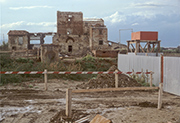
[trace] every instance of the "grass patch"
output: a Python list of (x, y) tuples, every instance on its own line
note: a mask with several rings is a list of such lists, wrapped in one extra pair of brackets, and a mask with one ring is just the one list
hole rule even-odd
[[(149, 76), (147, 73), (146, 75), (142, 74), (141, 75), (135, 74), (131, 74), (133, 75), (129, 75), (130, 77), (134, 79), (143, 86), (148, 87), (150, 86), (150, 83), (145, 80), (151, 81), (150, 80)], [(155, 87), (154, 83), (152, 86)]]
[[(34, 60), (30, 59), (23, 58), (13, 59), (9, 56), (11, 55), (4, 54), (0, 54), (0, 65), (1, 71), (44, 71), (44, 69), (47, 69), (49, 71), (106, 71), (114, 64), (116, 64), (116, 60), (115, 59), (111, 59), (95, 58), (89, 55), (86, 56), (80, 60), (77, 60), (73, 62), (68, 63), (63, 61), (59, 61), (52, 63), (47, 64), (45, 63), (38, 62)], [(0, 85), (3, 85), (9, 83), (17, 83), (34, 79), (35, 78), (44, 78), (44, 75), (40, 74), (32, 74), (34, 75), (28, 74), (20, 75), (14, 74), (8, 75), (0, 74)], [(72, 75), (63, 75), (53, 74), (49, 74), (48, 77), (48, 79), (61, 79), (80, 80), (87, 80), (97, 76), (98, 75), (93, 75), (89, 74), (85, 75), (80, 74)]]

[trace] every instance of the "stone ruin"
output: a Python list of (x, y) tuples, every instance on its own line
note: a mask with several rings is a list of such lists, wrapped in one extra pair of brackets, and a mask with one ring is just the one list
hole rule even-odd
[[(31, 33), (27, 31), (23, 30), (10, 30), (8, 33), (8, 46), (9, 50), (15, 51), (20, 50), (33, 50), (35, 51), (37, 56), (42, 60), (40, 61), (45, 61), (45, 59), (49, 58), (50, 62), (52, 58), (51, 56), (53, 52), (53, 58), (54, 56), (53, 62), (59, 55), (60, 54), (65, 54), (71, 56), (83, 56), (87, 54), (87, 52), (91, 52), (95, 54), (98, 58), (98, 52), (99, 53), (101, 57), (113, 57), (117, 56), (118, 51), (123, 48), (127, 49), (126, 45), (121, 45), (117, 43), (110, 41), (108, 41), (108, 33), (107, 35), (108, 30), (106, 26), (104, 24), (104, 20), (102, 19), (87, 18), (83, 18), (83, 13), (81, 12), (63, 12), (57, 11), (57, 32), (53, 32), (41, 33), (43, 32), (35, 33)], [(52, 44), (45, 44), (44, 46), (44, 39), (47, 35), (51, 35), (52, 37)], [(38, 40), (40, 44), (31, 44), (32, 39), (33, 40)], [(111, 54), (110, 56), (108, 55)]]

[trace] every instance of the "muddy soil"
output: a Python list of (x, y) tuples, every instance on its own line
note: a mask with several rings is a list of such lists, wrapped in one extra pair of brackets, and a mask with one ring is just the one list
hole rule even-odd
[[(161, 110), (157, 110), (157, 102), (158, 94), (156, 90), (154, 91), (129, 91), (109, 92), (93, 93), (89, 93), (73, 94), (72, 97), (73, 115), (74, 121), (86, 116), (90, 116), (89, 120), (93, 118), (96, 114), (100, 114), (109, 119), (114, 123), (166, 123), (170, 122), (175, 123), (179, 121), (180, 115), (180, 96), (173, 95), (163, 92), (163, 107)], [(65, 106), (66, 102), (65, 97), (65, 92), (67, 88), (75, 89), (77, 85), (80, 85), (85, 82), (51, 79), (53, 80), (48, 80), (48, 90), (44, 92), (44, 84), (41, 80), (37, 81), (29, 82), (25, 82), (18, 85), (6, 85), (0, 87), (0, 122), (5, 123), (54, 123), (62, 122), (65, 114)]]

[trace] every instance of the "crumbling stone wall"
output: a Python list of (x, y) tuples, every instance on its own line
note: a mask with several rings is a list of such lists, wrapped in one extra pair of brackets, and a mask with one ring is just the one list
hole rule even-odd
[(53, 40), (53, 44), (59, 45), (60, 49), (60, 53), (70, 55), (78, 56), (82, 56), (88, 48), (89, 44), (89, 40), (86, 35), (61, 35), (62, 36), (56, 35)]
[[(32, 50), (36, 49), (39, 50), (39, 46), (41, 46), (41, 58), (44, 62), (46, 58), (47, 59), (51, 61), (56, 60), (59, 53), (64, 54), (77, 56), (81, 56), (86, 55), (89, 51), (96, 50), (100, 50), (104, 52), (104, 50), (116, 50), (119, 48), (121, 48), (118, 43), (109, 45), (109, 41), (107, 39), (107, 29), (105, 25), (104, 24), (104, 20), (102, 19), (96, 19), (92, 18), (83, 20), (83, 13), (81, 12), (63, 12), (57, 11), (57, 33), (48, 32), (46, 33), (30, 33), (26, 31), (22, 30), (16, 31), (18, 30), (13, 30), (9, 31), (8, 36), (9, 34), (9, 49), (19, 50), (34, 49)], [(43, 45), (44, 41), (44, 37), (47, 35), (53, 35), (51, 34), (55, 35), (53, 37), (53, 45)], [(38, 40), (40, 41), (39, 45), (29, 43), (33, 40)]]
[(67, 34), (78, 35), (82, 35), (83, 33), (83, 13), (81, 12), (63, 12), (57, 11), (57, 33), (60, 34)]
[(109, 46), (111, 50), (119, 50), (123, 49), (124, 50), (128, 50), (126, 45), (117, 43), (116, 42), (108, 41)]
[(12, 30), (8, 32), (8, 49), (11, 50), (27, 50), (28, 48), (29, 41), (28, 32), (23, 30), (18, 30), (20, 31), (16, 30)]
[(107, 36), (107, 28), (105, 27), (90, 27), (90, 49), (92, 50), (105, 49), (109, 49), (108, 45)]
[(116, 58), (118, 56), (118, 52), (120, 51), (116, 50), (92, 50), (92, 54), (93, 53), (95, 57), (107, 57)]
[(100, 26), (100, 27), (104, 26), (104, 20), (102, 19), (94, 19), (90, 18), (87, 18), (83, 19), (83, 27), (84, 35), (88, 35), (89, 37), (90, 33), (90, 27), (93, 26), (93, 27), (96, 26)]
[(44, 44), (42, 45), (41, 46), (41, 62), (51, 62), (58, 61), (59, 57), (59, 46), (58, 45), (50, 44)]
[(83, 21), (83, 16), (82, 12), (62, 12), (58, 11), (57, 14), (57, 33), (53, 38), (53, 44), (59, 45), (60, 47), (60, 52), (66, 54), (70, 55), (81, 56), (86, 53), (90, 50), (99, 49), (106, 49), (111, 47), (108, 47), (107, 36), (107, 29), (105, 25), (104, 24), (104, 20), (102, 19), (84, 19)]

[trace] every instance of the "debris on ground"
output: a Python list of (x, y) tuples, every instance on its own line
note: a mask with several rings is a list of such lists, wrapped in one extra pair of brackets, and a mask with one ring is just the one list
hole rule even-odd
[(112, 123), (110, 120), (98, 114), (93, 118), (93, 121), (92, 119), (90, 123)]
[(50, 123), (68, 123), (66, 122), (71, 123), (76, 123), (78, 119), (79, 120), (80, 119), (88, 116), (87, 120), (85, 121), (90, 122), (90, 120), (93, 118), (89, 118), (93, 116), (94, 118), (94, 115), (90, 116), (91, 115), (81, 112), (83, 111), (77, 110), (72, 110), (72, 116), (73, 117), (69, 118), (65, 115), (65, 110), (61, 110), (61, 111), (55, 114), (55, 116), (54, 116), (50, 119)]
[[(94, 78), (90, 79), (87, 83), (83, 83), (83, 84), (77, 86), (77, 88), (86, 89), (102, 88), (111, 88), (115, 87), (115, 75), (113, 74), (100, 74), (96, 77), (98, 78)], [(131, 78), (127, 75), (123, 74), (118, 74), (118, 87), (139, 87), (142, 85), (136, 81), (137, 80)], [(114, 65), (110, 67), (108, 71), (114, 71), (118, 68)]]

